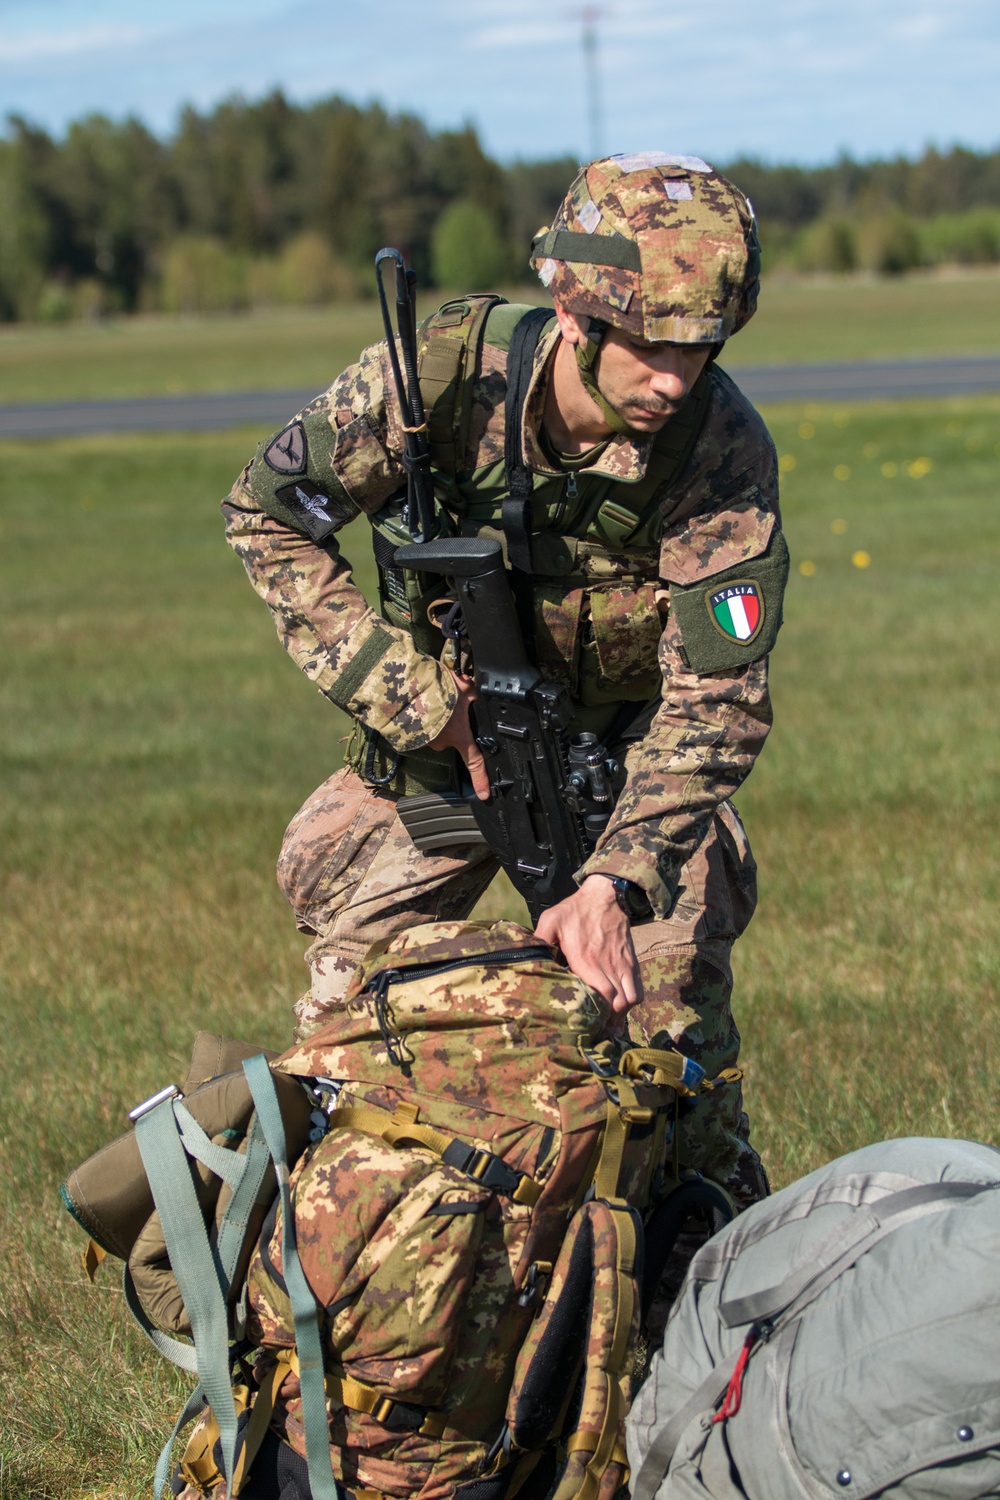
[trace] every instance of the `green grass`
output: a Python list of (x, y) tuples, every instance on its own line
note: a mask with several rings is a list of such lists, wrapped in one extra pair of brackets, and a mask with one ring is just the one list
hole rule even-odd
[(726, 364), (800, 363), (990, 353), (1000, 351), (1000, 274), (990, 270), (964, 273), (915, 273), (895, 279), (855, 277), (783, 279), (776, 276), (763, 282), (757, 315), (726, 349)]
[[(295, 309), (195, 319), (143, 318), (86, 326), (0, 328), (0, 403), (289, 387), (323, 389), (381, 329), (376, 302), (316, 310)], [(996, 351), (1000, 344), (1000, 274), (972, 272), (960, 275), (914, 275), (898, 280), (766, 280), (758, 315), (727, 351), (726, 364), (800, 362)], [(538, 286), (510, 290), (511, 299), (545, 300)], [(422, 313), (437, 304), (431, 294), (422, 300)]]
[[(83, 1238), (56, 1202), (67, 1169), (121, 1130), (130, 1105), (182, 1072), (199, 1026), (281, 1047), (290, 1035), (290, 1006), (305, 983), (302, 946), (271, 873), (284, 825), (306, 794), (338, 764), (345, 725), (281, 654), (268, 619), (223, 543), (216, 503), (255, 444), (248, 433), (4, 444), (0, 512), (4, 673), (0, 690), (4, 944), (0, 956), (0, 1000), (5, 1086), (0, 1102), (0, 1497), (4, 1500), (134, 1500), (143, 1493), (183, 1390), (128, 1325), (110, 1265), (90, 1288), (77, 1261)], [(773, 672), (777, 728), (740, 800), (761, 869), (761, 908), (737, 952), (737, 982), (755, 1136), (778, 1184), (859, 1143), (898, 1133), (964, 1134), (1000, 1143), (993, 1081), (1000, 1058), (997, 936), (996, 598), (999, 399), (947, 403), (774, 410), (768, 414), (786, 464), (785, 515), (795, 563)], [(501, 887), (486, 908), (498, 916), (511, 900)], [(363, 532), (347, 552), (363, 557)]]

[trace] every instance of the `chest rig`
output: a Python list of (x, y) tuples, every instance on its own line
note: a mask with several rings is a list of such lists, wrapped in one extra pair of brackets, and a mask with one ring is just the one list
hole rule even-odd
[[(426, 414), (435, 496), (443, 535), (495, 536), (503, 545), (524, 634), (546, 676), (566, 686), (585, 710), (649, 699), (658, 691), (657, 647), (662, 626), (655, 599), (663, 507), (700, 434), (710, 402), (710, 374), (703, 372), (684, 405), (657, 436), (644, 476), (631, 484), (585, 469), (550, 476), (530, 471), (523, 459), (522, 418), (538, 342), (554, 321), (552, 313), (484, 294), (447, 303), (420, 327), (417, 371)], [(394, 499), (371, 517), (382, 612), (390, 622), (409, 631), (420, 650), (439, 657), (445, 638), (427, 610), (441, 596), (441, 578), (396, 567), (393, 551), (411, 540), (400, 499)], [(470, 443), (484, 342), (507, 352), (504, 455), (476, 466)]]

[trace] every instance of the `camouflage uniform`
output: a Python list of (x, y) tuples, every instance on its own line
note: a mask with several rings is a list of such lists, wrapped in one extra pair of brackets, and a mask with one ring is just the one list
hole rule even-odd
[[(537, 653), (545, 675), (567, 684), (578, 707), (577, 725), (607, 735), (624, 702), (637, 714), (617, 748), (625, 757), (628, 778), (607, 830), (578, 874), (621, 876), (646, 893), (653, 919), (633, 929), (647, 999), (630, 1023), (644, 1040), (666, 1032), (711, 1072), (735, 1063), (740, 1040), (729, 1008), (731, 946), (755, 909), (755, 869), (741, 824), (728, 799), (744, 779), (770, 729), (766, 652), (780, 622), (782, 563), (775, 450), (760, 418), (725, 373), (710, 363), (698, 384), (705, 415), (692, 450), (660, 499), (655, 527), (619, 546), (601, 540), (575, 497), (590, 485), (605, 494), (644, 478), (656, 439), (619, 431), (583, 470), (568, 475), (543, 442), (541, 423), (549, 366), (561, 334), (553, 324), (540, 337), (523, 408), (523, 459), (533, 472)], [(403, 756), (424, 752), (404, 788), (412, 791), (435, 754), (424, 749), (446, 725), (457, 700), (451, 674), (402, 627), (379, 616), (358, 591), (334, 533), (356, 515), (377, 516), (405, 484), (404, 437), (384, 344), (376, 344), (276, 437), (262, 444), (223, 505), (229, 540), (274, 617), (282, 644), (318, 689)], [(454, 854), (419, 855), (394, 814), (395, 790), (367, 788), (352, 769), (327, 781), (297, 815), (286, 836), (279, 873), (301, 929), (317, 935), (308, 955), (314, 985), (297, 1009), (301, 1035), (309, 1034), (340, 1001), (352, 970), (372, 942), (420, 923), (468, 914), (496, 871), (488, 852), (456, 846)], [(622, 310), (612, 321), (676, 342), (721, 342), (751, 314), (756, 289), (711, 300), (709, 273), (698, 317), (672, 285), (707, 242), (704, 223), (724, 225), (740, 198), (724, 179), (670, 166), (636, 170), (623, 159), (583, 171), (556, 226), (595, 237), (586, 189), (642, 180), (644, 198), (629, 220), (641, 245), (673, 225), (674, 251), (659, 266), (659, 323), (649, 315), (641, 277), (630, 269), (573, 268), (593, 306)], [(463, 481), (452, 489), (456, 531), (494, 534), (503, 482), (507, 351), (488, 327), (476, 375)], [(725, 1184), (744, 1205), (768, 1190), (736, 1089), (725, 1089), (684, 1121), (684, 1162)], [(746, 577), (770, 580), (757, 591), (769, 625), (743, 646), (726, 645), (705, 611), (715, 588)], [(536, 251), (543, 281), (572, 307), (573, 290), (551, 232)], [(702, 216), (696, 233), (684, 230), (694, 180)], [(320, 539), (301, 507), (318, 505), (328, 523)]]

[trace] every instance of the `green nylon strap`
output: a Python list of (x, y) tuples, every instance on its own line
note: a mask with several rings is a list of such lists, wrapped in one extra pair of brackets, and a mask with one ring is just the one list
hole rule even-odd
[(309, 1482), (313, 1500), (340, 1500), (340, 1492), (332, 1472), (324, 1379), (325, 1375), (317, 1305), (298, 1257), (295, 1240), (294, 1210), (291, 1198), (284, 1126), (270, 1069), (263, 1055), (244, 1060), (243, 1069), (254, 1100), (261, 1129), (275, 1167), (282, 1212), (282, 1268), (293, 1316), (294, 1333), (300, 1368), (302, 1408)]
[(346, 710), (352, 698), (373, 669), (394, 644), (394, 638), (390, 631), (377, 624), (338, 677), (327, 695), (339, 708)]
[[(234, 1274), (245, 1244), (250, 1225), (250, 1217), (257, 1203), (261, 1187), (271, 1165), (270, 1155), (255, 1115), (248, 1135), (244, 1154), (228, 1153), (244, 1163), (243, 1171), (220, 1223), (216, 1241), (216, 1251), (228, 1289), (232, 1288)], [(239, 1320), (242, 1327), (242, 1312)]]
[(223, 1471), (228, 1481), (234, 1470), (237, 1432), (237, 1419), (230, 1378), (229, 1337), (226, 1297), (228, 1289), (222, 1284), (219, 1265), (213, 1252), (193, 1183), (175, 1111), (176, 1099), (168, 1099), (136, 1121), (135, 1135), (160, 1220), (170, 1262), (191, 1323), (201, 1387), (219, 1425)]
[(179, 1368), (197, 1376), (198, 1371), (197, 1354), (194, 1345), (171, 1337), (153, 1325), (139, 1299), (128, 1263), (123, 1267), (123, 1293), (129, 1310), (157, 1352)]
[(232, 1150), (214, 1144), (197, 1121), (180, 1101), (175, 1101), (175, 1116), (182, 1142), (187, 1152), (205, 1165), (234, 1191), (238, 1188), (244, 1169), (244, 1160)]
[(168, 1479), (171, 1455), (174, 1443), (185, 1426), (202, 1412), (206, 1404), (206, 1396), (200, 1383), (189, 1397), (177, 1419), (170, 1435), (159, 1456), (154, 1476), (154, 1495), (158, 1500)]
[(601, 235), (551, 229), (536, 237), (532, 244), (532, 258), (549, 257), (570, 262), (604, 265), (638, 272), (642, 270), (639, 248), (635, 242), (620, 235)]

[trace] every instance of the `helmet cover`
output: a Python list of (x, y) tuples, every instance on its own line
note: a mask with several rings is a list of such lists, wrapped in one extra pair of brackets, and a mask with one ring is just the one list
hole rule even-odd
[(647, 151), (602, 159), (586, 165), (574, 180), (550, 228), (540, 231), (532, 246), (531, 263), (556, 302), (575, 314), (596, 319), (650, 341), (718, 345), (742, 327), (755, 312), (759, 287), (760, 252), (752, 206), (740, 190), (701, 158)]

